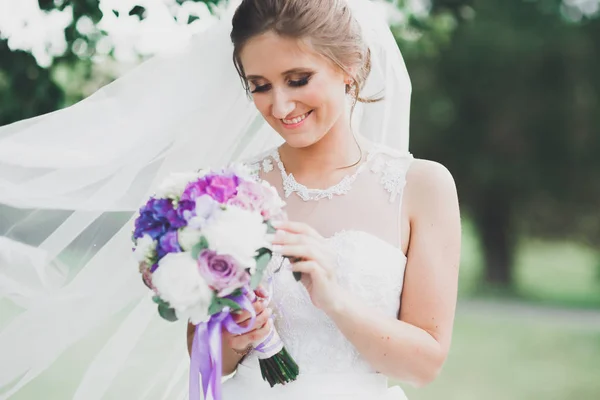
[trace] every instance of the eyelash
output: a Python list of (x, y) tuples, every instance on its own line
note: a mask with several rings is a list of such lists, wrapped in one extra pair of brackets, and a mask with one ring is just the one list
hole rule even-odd
[[(288, 83), (290, 87), (296, 88), (301, 87), (307, 85), (310, 80), (312, 76), (313, 75), (309, 75), (297, 80), (289, 80)], [(255, 89), (250, 92), (252, 93), (261, 93), (265, 92), (269, 90), (271, 86), (270, 84), (264, 84), (266, 85), (256, 86)]]

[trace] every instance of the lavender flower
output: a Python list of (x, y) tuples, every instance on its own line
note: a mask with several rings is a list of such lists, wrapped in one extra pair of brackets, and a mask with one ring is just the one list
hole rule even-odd
[(211, 288), (218, 291), (218, 296), (223, 297), (229, 295), (235, 290), (242, 287), (250, 281), (250, 276), (243, 267), (238, 264), (234, 258), (226, 255), (220, 255), (213, 251), (209, 250), (205, 250), (199, 256), (198, 261), (199, 271)]
[(151, 198), (140, 210), (140, 215), (135, 222), (134, 238), (136, 239), (148, 234), (153, 240), (157, 240), (169, 231), (175, 230), (186, 225), (186, 221), (177, 209), (174, 208), (171, 200), (167, 199), (159, 199)]
[(207, 194), (217, 201), (222, 204), (226, 203), (229, 199), (236, 195), (237, 191), (237, 186), (239, 182), (239, 178), (235, 175), (231, 174), (232, 175), (208, 175), (199, 179), (196, 181), (189, 184), (186, 188), (180, 200), (194, 200), (199, 197)]
[(177, 253), (182, 251), (180, 246), (178, 242), (178, 236), (177, 231), (170, 231), (165, 234), (160, 238), (159, 243), (157, 247), (157, 253), (159, 260), (168, 253)]

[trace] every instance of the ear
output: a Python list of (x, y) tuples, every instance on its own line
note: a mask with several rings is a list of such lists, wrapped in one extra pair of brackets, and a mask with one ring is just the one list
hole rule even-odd
[(345, 71), (343, 72), (344, 82), (348, 85), (352, 85), (356, 79), (355, 79), (357, 71), (357, 68), (354, 66), (347, 68), (347, 72)]

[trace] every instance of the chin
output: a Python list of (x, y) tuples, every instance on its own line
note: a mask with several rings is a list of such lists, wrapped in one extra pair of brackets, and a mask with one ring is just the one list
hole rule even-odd
[(304, 148), (309, 147), (320, 141), (325, 136), (327, 131), (325, 129), (321, 129), (317, 126), (303, 127), (303, 129), (286, 129), (286, 127), (282, 125), (281, 121), (270, 119), (268, 121), (272, 128), (280, 135), (287, 145), (293, 148)]
[(305, 133), (294, 135), (284, 135), (279, 132), (279, 133), (289, 147), (296, 148), (296, 149), (305, 148), (309, 147), (319, 142), (325, 135), (324, 134), (318, 135), (309, 133), (303, 134)]

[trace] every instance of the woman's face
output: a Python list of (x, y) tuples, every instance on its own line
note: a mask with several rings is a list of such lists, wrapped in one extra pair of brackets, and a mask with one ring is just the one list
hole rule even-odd
[(248, 40), (240, 54), (240, 59), (246, 74), (255, 105), (265, 119), (282, 137), (291, 147), (300, 148), (309, 146), (317, 142), (333, 129), (343, 126), (346, 121), (346, 96), (345, 87), (348, 77), (343, 71), (325, 57), (313, 50), (311, 46), (298, 40), (279, 36), (271, 31)]

